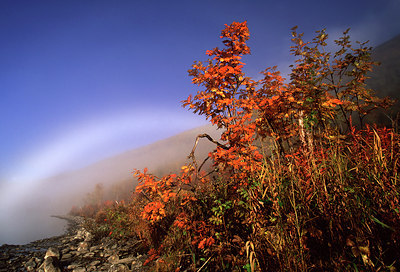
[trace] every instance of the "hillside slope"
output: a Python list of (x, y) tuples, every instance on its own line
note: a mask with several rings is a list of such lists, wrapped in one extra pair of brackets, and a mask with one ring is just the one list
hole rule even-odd
[[(68, 173), (42, 181), (42, 186), (48, 186), (61, 193), (73, 192), (78, 197), (92, 190), (96, 184), (103, 184), (106, 188), (116, 183), (126, 181), (130, 182), (132, 191), (136, 184), (133, 177), (132, 172), (136, 169), (142, 169), (146, 167), (153, 173), (160, 176), (172, 172), (179, 170), (186, 160), (194, 144), (197, 135), (203, 133), (207, 133), (217, 140), (220, 134), (212, 126), (208, 125), (199, 127), (136, 149), (131, 150), (115, 156), (103, 160), (77, 171)], [(213, 144), (206, 140), (202, 140), (198, 146), (196, 155), (199, 160), (206, 157), (208, 153), (214, 148)]]

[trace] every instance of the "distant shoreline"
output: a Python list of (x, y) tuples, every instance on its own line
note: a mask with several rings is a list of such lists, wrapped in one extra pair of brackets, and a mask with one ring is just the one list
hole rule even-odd
[(64, 230), (64, 235), (67, 234), (69, 234), (77, 229), (81, 226), (84, 221), (84, 218), (80, 216), (64, 215), (50, 215), (50, 217), (51, 217), (67, 221), (67, 226), (65, 232)]
[(83, 217), (67, 215), (50, 215), (49, 218), (55, 218), (67, 221), (61, 228), (58, 232), (60, 234), (50, 235), (52, 234), (37, 239), (33, 239), (26, 242), (22, 242), (8, 243), (10, 242), (1, 243), (0, 246), (21, 246), (31, 244), (39, 241), (57, 238), (67, 235), (72, 233), (80, 227), (84, 220)]

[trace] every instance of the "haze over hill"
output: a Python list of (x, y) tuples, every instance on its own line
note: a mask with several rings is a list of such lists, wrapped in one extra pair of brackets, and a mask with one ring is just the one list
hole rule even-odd
[[(6, 199), (0, 199), (0, 244), (7, 243), (14, 243), (19, 244), (61, 233), (64, 222), (48, 217), (53, 214), (66, 214), (72, 206), (81, 204), (86, 194), (94, 189), (96, 184), (103, 184), (106, 189), (113, 184), (121, 183), (130, 184), (129, 190), (133, 191), (136, 184), (132, 174), (133, 170), (148, 167), (150, 172), (160, 175), (177, 171), (183, 165), (192, 149), (197, 135), (203, 133), (207, 133), (217, 140), (220, 134), (214, 127), (208, 125), (193, 129), (143, 147), (137, 148), (98, 162), (76, 171), (64, 173), (38, 182), (33, 186), (29, 187), (9, 189), (9, 193), (4, 195), (13, 196)], [(206, 140), (200, 140), (196, 154), (198, 160), (204, 159), (215, 146)]]

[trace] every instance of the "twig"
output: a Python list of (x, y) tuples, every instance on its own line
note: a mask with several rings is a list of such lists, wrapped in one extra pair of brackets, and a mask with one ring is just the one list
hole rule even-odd
[(227, 146), (222, 144), (217, 141), (215, 141), (212, 137), (207, 134), (199, 134), (196, 138), (195, 144), (191, 152), (188, 157), (189, 158), (193, 158), (195, 150), (196, 150), (198, 143), (199, 139), (202, 138), (206, 138), (213, 143), (217, 145), (217, 146), (222, 148), (226, 150), (229, 150), (229, 146), (228, 148)]
[(197, 171), (200, 172), (201, 168), (203, 167), (206, 162), (210, 157), (208, 157), (205, 159), (204, 160), (200, 166)]
[(206, 138), (213, 143), (222, 148), (226, 150), (229, 150), (229, 147), (220, 143), (219, 142), (214, 140), (210, 135), (206, 134), (199, 134), (196, 138), (196, 140), (191, 152), (188, 156), (189, 159), (192, 159), (195, 165), (197, 173), (200, 170), (204, 164), (208, 159), (207, 157), (202, 163), (199, 169), (197, 166), (197, 163), (194, 154), (198, 144), (200, 138)]
[(143, 191), (140, 191), (140, 192), (144, 197), (145, 195), (145, 197), (148, 201), (152, 202), (153, 200), (148, 197)]
[(196, 271), (199, 272), (207, 265), (207, 264), (213, 256), (209, 257), (205, 263)]

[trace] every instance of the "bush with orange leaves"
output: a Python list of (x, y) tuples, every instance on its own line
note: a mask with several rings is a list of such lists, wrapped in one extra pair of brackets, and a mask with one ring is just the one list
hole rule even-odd
[[(195, 62), (189, 72), (193, 82), (201, 88), (194, 97), (190, 96), (182, 103), (195, 113), (203, 115), (222, 132), (221, 138), (216, 140), (205, 134), (199, 135), (194, 143), (205, 138), (215, 144), (215, 150), (208, 155), (213, 163), (211, 171), (205, 174), (195, 155), (195, 147), (190, 154), (188, 164), (183, 166), (180, 174), (158, 178), (144, 170), (134, 172), (140, 183), (136, 190), (142, 201), (136, 215), (150, 234), (147, 238), (150, 249), (147, 263), (158, 271), (259, 271), (358, 270), (389, 270), (399, 265), (400, 240), (399, 185), (400, 138), (398, 133), (390, 129), (367, 126), (363, 124), (365, 116), (378, 107), (386, 108), (392, 103), (388, 98), (378, 98), (365, 86), (365, 80), (374, 63), (370, 58), (371, 48), (362, 43), (356, 49), (350, 42), (347, 29), (335, 43), (339, 49), (332, 54), (326, 50), (328, 36), (324, 30), (316, 32), (316, 37), (310, 42), (304, 42), (301, 35), (293, 27), (291, 52), (297, 58), (287, 81), (281, 77), (276, 67), (265, 69), (262, 80), (254, 81), (243, 72), (242, 56), (251, 53), (246, 41), (250, 38), (247, 23), (234, 22), (221, 32), (224, 48), (216, 48), (205, 53), (211, 58), (206, 62)], [(357, 120), (357, 130), (352, 123), (352, 118)]]

